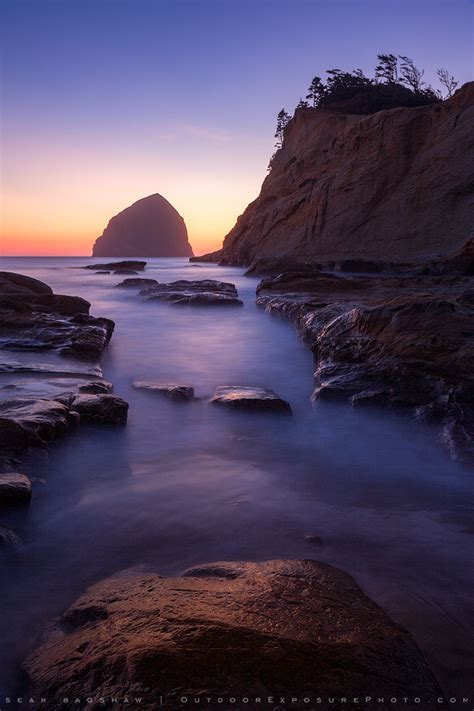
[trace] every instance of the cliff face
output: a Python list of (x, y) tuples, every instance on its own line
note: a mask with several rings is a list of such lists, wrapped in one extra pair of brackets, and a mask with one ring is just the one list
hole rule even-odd
[(96, 241), (93, 250), (93, 256), (98, 257), (188, 257), (193, 255), (192, 248), (188, 241), (187, 230), (183, 219), (171, 204), (159, 194), (154, 194), (136, 202), (112, 218), (101, 236)]
[(409, 259), (428, 259), (448, 252), (467, 240), (474, 226), (474, 83), (465, 84), (449, 101), (416, 108), (399, 108), (364, 116), (311, 108), (299, 109), (285, 131), (284, 147), (276, 154), (271, 172), (264, 181), (259, 197), (249, 205), (225, 239), (220, 259), (247, 266), (258, 258), (283, 257), (309, 259), (321, 262), (346, 259), (405, 261)]

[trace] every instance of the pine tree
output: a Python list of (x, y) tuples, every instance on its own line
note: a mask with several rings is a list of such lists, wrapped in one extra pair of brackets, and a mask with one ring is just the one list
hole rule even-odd
[(320, 77), (316, 75), (311, 82), (310, 86), (308, 88), (308, 93), (305, 99), (309, 99), (312, 103), (312, 107), (316, 107), (325, 94), (325, 86)]
[(277, 140), (274, 147), (278, 150), (282, 147), (284, 138), (284, 131), (286, 126), (291, 118), (289, 114), (283, 109), (281, 109), (277, 116), (277, 126), (276, 128), (275, 137)]
[(377, 57), (379, 63), (375, 69), (375, 77), (384, 83), (389, 84), (398, 83), (398, 59), (396, 55), (390, 54), (378, 54)]

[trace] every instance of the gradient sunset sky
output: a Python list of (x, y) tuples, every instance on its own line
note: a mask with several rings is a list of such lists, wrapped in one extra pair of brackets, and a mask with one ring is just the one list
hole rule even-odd
[(425, 78), (435, 84), (436, 67), (447, 67), (461, 83), (473, 79), (473, 2), (469, 0), (5, 0), (0, 3), (2, 18), (2, 133), (2, 226), (1, 253), (5, 255), (90, 255), (92, 244), (111, 216), (141, 197), (157, 192), (165, 196), (185, 218), (195, 254), (215, 249), (247, 205), (258, 194), (274, 144), (275, 116), (282, 106), (291, 112), (313, 76), (329, 68), (361, 68), (372, 74), (377, 52), (407, 54), (426, 70)]

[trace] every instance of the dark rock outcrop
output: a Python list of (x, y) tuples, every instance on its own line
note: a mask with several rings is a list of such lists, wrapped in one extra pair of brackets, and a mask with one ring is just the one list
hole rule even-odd
[(263, 183), (260, 196), (250, 204), (226, 238), (219, 258), (222, 264), (250, 265), (257, 259), (287, 258), (322, 263), (352, 259), (371, 261), (399, 262), (436, 258), (458, 247), (468, 239), (473, 227), (474, 159), (474, 82), (460, 88), (452, 98), (444, 102), (413, 108), (396, 108), (366, 116), (314, 108), (299, 109), (286, 128), (283, 146), (273, 159), (271, 171)]
[(299, 703), (291, 706), (300, 709), (304, 697), (372, 697), (374, 711), (386, 708), (375, 700), (380, 697), (438, 698), (444, 696), (415, 642), (405, 630), (394, 623), (375, 603), (368, 599), (349, 575), (329, 565), (312, 561), (272, 561), (261, 563), (217, 563), (188, 570), (181, 578), (164, 578), (153, 573), (129, 572), (106, 580), (90, 588), (66, 613), (55, 622), (23, 665), (30, 683), (29, 695), (47, 695), (50, 711), (63, 708), (63, 698), (81, 697), (84, 689), (94, 689), (96, 696), (114, 696), (126, 689), (145, 696), (151, 707), (160, 696), (175, 708), (181, 708), (181, 697), (238, 697), (232, 708), (244, 708), (241, 698), (299, 696)]
[(243, 302), (239, 299), (235, 285), (231, 283), (212, 280), (189, 281), (185, 280), (181, 280), (166, 284), (158, 284), (145, 289), (140, 292), (140, 296), (145, 300), (158, 300), (180, 305), (200, 305), (223, 306), (242, 306)]
[(132, 270), (135, 272), (144, 270), (146, 266), (147, 262), (138, 260), (127, 260), (123, 261), (87, 265), (82, 267), (83, 269), (94, 270), (101, 270), (100, 273), (110, 273), (110, 271), (128, 270)]
[(95, 318), (89, 315), (90, 304), (83, 298), (53, 294), (49, 286), (28, 277), (12, 273), (2, 272), (0, 276), (0, 349), (17, 350), (50, 350), (64, 355), (93, 360), (98, 358), (110, 339), (115, 325), (112, 320), (101, 318)]
[(188, 241), (187, 229), (183, 219), (171, 204), (159, 194), (154, 194), (137, 201), (112, 218), (103, 233), (96, 241), (93, 250), (93, 257), (132, 257), (137, 256), (160, 257), (189, 257), (193, 254), (191, 246)]
[(172, 400), (179, 402), (184, 402), (194, 400), (194, 390), (191, 386), (169, 383), (162, 383), (136, 380), (132, 383), (135, 388), (145, 390), (162, 395)]
[(295, 320), (300, 333), (313, 349), (316, 365), (314, 398), (349, 398), (354, 405), (385, 405), (410, 408), (421, 418), (436, 423), (440, 429), (441, 439), (456, 459), (474, 462), (474, 379), (472, 369), (474, 354), (474, 285), (470, 277), (392, 276), (339, 276), (321, 273), (313, 274), (304, 272), (283, 274), (277, 277), (263, 280), (257, 290), (257, 304), (274, 313), (281, 313)]
[(237, 386), (220, 386), (216, 388), (214, 396), (209, 400), (213, 404), (218, 405), (233, 409), (257, 412), (271, 412), (288, 414), (292, 413), (289, 403), (278, 396), (273, 390), (260, 387)]
[[(97, 360), (111, 337), (115, 323), (107, 319), (95, 318), (89, 315), (89, 302), (79, 298), (54, 294), (48, 285), (26, 276), (2, 272), (0, 276), (0, 388), (0, 468), (16, 472), (28, 447), (43, 447), (53, 440), (66, 434), (82, 420), (109, 423), (124, 423), (128, 405), (122, 400), (108, 394), (112, 386), (103, 379)], [(27, 351), (37, 354), (23, 361), (17, 361), (11, 353)], [(62, 366), (57, 354), (69, 356)]]
[(78, 413), (81, 421), (97, 423), (98, 424), (125, 424), (127, 419), (128, 407), (128, 403), (118, 396), (109, 394), (80, 394), (73, 398), (70, 408), (72, 413)]
[(32, 492), (31, 483), (27, 476), (23, 474), (14, 472), (0, 473), (0, 507), (7, 506), (28, 506), (31, 500)]
[(222, 257), (222, 248), (211, 253), (203, 254), (205, 255), (195, 256), (191, 257), (189, 261), (192, 262), (219, 263)]
[(153, 286), (158, 284), (157, 280), (153, 279), (141, 278), (129, 278), (115, 285), (118, 288), (144, 288), (149, 286)]

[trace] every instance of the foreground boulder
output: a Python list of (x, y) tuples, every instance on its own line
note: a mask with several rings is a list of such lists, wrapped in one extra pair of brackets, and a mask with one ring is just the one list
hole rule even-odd
[(190, 401), (194, 399), (194, 390), (191, 386), (175, 384), (144, 381), (137, 380), (133, 382), (133, 386), (138, 389), (143, 389), (167, 397), (172, 400), (177, 401)]
[(32, 494), (31, 483), (27, 476), (21, 473), (9, 472), (4, 473), (0, 473), (0, 507), (5, 506), (26, 506), (30, 503)]
[[(245, 698), (276, 696), (320, 697), (335, 696), (352, 697), (413, 696), (432, 699), (443, 696), (418, 647), (407, 632), (390, 620), (380, 607), (367, 598), (349, 575), (328, 565), (312, 561), (271, 561), (262, 563), (217, 563), (188, 570), (181, 578), (164, 578), (152, 573), (130, 572), (105, 580), (92, 587), (57, 620), (24, 664), (32, 695), (48, 695), (49, 709), (60, 709), (63, 698), (81, 697), (84, 689), (93, 690), (95, 696), (115, 696), (125, 689), (142, 694), (151, 708), (161, 696), (176, 709), (182, 697), (225, 696)], [(374, 703), (371, 708), (383, 708)]]
[(96, 241), (93, 248), (93, 257), (129, 257), (137, 256), (154, 257), (187, 257), (192, 256), (193, 252), (188, 240), (187, 230), (183, 219), (176, 210), (165, 198), (158, 194), (154, 194), (137, 201), (112, 218), (103, 233)]
[(474, 284), (469, 277), (402, 276), (398, 277), (340, 276), (320, 273), (292, 272), (262, 281), (257, 290), (257, 304), (274, 313), (284, 314), (295, 320), (300, 333), (312, 348), (316, 362), (314, 398), (348, 398), (355, 405), (385, 405), (410, 408), (419, 418), (438, 424), (441, 440), (450, 450), (455, 459), (474, 462), (474, 379), (472, 368), (474, 353)]
[(160, 300), (180, 305), (242, 306), (243, 302), (238, 298), (238, 294), (235, 285), (231, 283), (212, 280), (202, 280), (196, 281), (181, 280), (166, 284), (158, 284), (145, 289), (139, 293), (144, 300)]
[(292, 412), (289, 403), (280, 398), (273, 390), (259, 387), (237, 386), (218, 386), (210, 402), (213, 404), (235, 409), (259, 412), (278, 412), (288, 414)]

